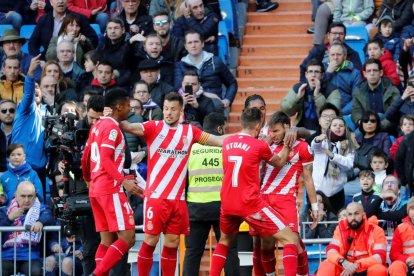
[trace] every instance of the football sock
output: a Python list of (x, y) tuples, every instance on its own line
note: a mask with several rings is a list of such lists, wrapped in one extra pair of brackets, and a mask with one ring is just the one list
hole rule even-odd
[(275, 269), (276, 263), (275, 252), (273, 249), (269, 250), (263, 250), (262, 248), (261, 252), (261, 256), (263, 268), (267, 276), (275, 275)]
[(298, 263), (298, 249), (296, 245), (294, 244), (286, 244), (285, 246), (284, 244), (283, 257), (283, 264), (285, 272), (285, 276), (296, 276), (297, 269)]
[(114, 267), (121, 259), (125, 253), (129, 252), (129, 247), (128, 243), (121, 239), (117, 239), (114, 243), (110, 245), (104, 257), (100, 263), (96, 268), (94, 272), (97, 275), (107, 275), (110, 269)]
[(165, 276), (174, 276), (175, 274), (177, 262), (177, 248), (172, 248), (164, 246), (162, 251), (161, 260), (161, 265), (162, 275)]
[(143, 242), (140, 250), (138, 256), (137, 264), (138, 268), (138, 275), (143, 276), (148, 276), (150, 273), (153, 263), (153, 253), (155, 249), (155, 246), (151, 246), (149, 245), (145, 242)]
[(228, 253), (229, 248), (225, 245), (220, 243), (218, 243), (213, 253), (212, 260), (212, 262), (210, 276), (220, 276), (222, 270), (223, 270), (226, 260)]
[(305, 245), (301, 239), (300, 242), (300, 247), (301, 245), (303, 252), (298, 254), (298, 265), (297, 274), (302, 276), (303, 275), (309, 275), (308, 258)]
[(254, 276), (264, 276), (265, 274), (262, 263), (261, 252), (261, 250), (260, 245), (258, 248), (254, 247), (253, 250), (253, 264)]

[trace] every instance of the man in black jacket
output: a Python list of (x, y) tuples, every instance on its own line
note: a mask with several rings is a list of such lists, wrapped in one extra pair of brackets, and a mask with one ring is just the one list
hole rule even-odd
[(411, 194), (412, 193), (414, 186), (414, 132), (412, 132), (405, 136), (400, 144), (398, 149), (396, 155), (394, 166), (399, 178), (402, 185), (410, 189)]
[(94, 30), (90, 26), (87, 18), (81, 15), (72, 12), (67, 9), (67, 0), (50, 0), (53, 10), (47, 13), (40, 18), (30, 38), (28, 46), (30, 55), (37, 56), (40, 52), (41, 47), (43, 47), (42, 54), (43, 59), (44, 57), (50, 41), (52, 37), (57, 37), (64, 18), (68, 14), (74, 14), (80, 18), (82, 34), (91, 40), (92, 44), (96, 47), (98, 43), (98, 38)]

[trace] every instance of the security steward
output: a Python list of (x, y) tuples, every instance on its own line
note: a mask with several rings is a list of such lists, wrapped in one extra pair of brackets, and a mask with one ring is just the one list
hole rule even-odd
[[(185, 241), (186, 250), (185, 254), (184, 263), (183, 275), (188, 276), (199, 275), (200, 263), (211, 228), (212, 226), (215, 233), (216, 240), (218, 241), (220, 237), (219, 219), (221, 202), (220, 201), (220, 191), (222, 184), (223, 175), (222, 156), (222, 148), (197, 144), (193, 145), (189, 156), (187, 200), (190, 222), (190, 235), (186, 236)], [(215, 135), (222, 135), (225, 133), (226, 119), (222, 113), (210, 113), (204, 118), (203, 125), (203, 130), (208, 133)], [(237, 253), (237, 247), (235, 244), (230, 250), (225, 267), (225, 275), (240, 275), (239, 270), (239, 261)]]

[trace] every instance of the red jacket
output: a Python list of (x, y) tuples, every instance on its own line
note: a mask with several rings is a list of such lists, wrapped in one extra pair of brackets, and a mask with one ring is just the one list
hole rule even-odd
[(91, 18), (91, 14), (92, 10), (102, 7), (102, 12), (106, 12), (107, 5), (106, 4), (106, 0), (68, 0), (68, 9), (74, 12), (81, 14), (85, 16), (89, 19)]
[(390, 149), (390, 153), (393, 160), (395, 160), (396, 154), (400, 144), (402, 141), (404, 137), (404, 135), (403, 135), (399, 137), (398, 137), (392, 145)]
[(407, 216), (397, 228), (394, 233), (392, 241), (390, 253), (390, 257), (391, 261), (401, 260), (405, 263), (407, 258), (414, 256), (414, 226), (409, 216)]
[(391, 54), (388, 50), (384, 48), (384, 53), (379, 59), (382, 65), (383, 69), (383, 76), (388, 77), (392, 82), (395, 86), (399, 86), (401, 82), (399, 77), (397, 71), (396, 63), (395, 63)]

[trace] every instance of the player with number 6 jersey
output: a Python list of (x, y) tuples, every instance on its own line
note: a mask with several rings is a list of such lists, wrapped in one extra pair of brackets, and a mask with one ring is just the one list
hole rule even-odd
[(219, 276), (226, 261), (229, 247), (237, 237), (240, 224), (244, 221), (257, 230), (260, 235), (267, 238), (273, 237), (279, 240), (284, 246), (284, 255), (283, 262), (285, 269), (285, 275), (290, 276), (296, 275), (298, 248), (298, 238), (281, 219), (281, 215), (268, 204), (260, 198), (259, 168), (260, 162), (264, 161), (278, 167), (282, 167), (285, 163), (289, 153), (289, 146), (293, 137), (287, 135), (284, 148), (279, 156), (272, 153), (270, 147), (265, 141), (257, 139), (262, 125), (262, 114), (258, 108), (245, 108), (242, 113), (241, 118), (242, 130), (239, 134), (226, 138), (223, 143), (223, 161), (224, 175), (221, 196), (222, 203), (220, 219), (221, 238), (213, 254), (211, 276)]

